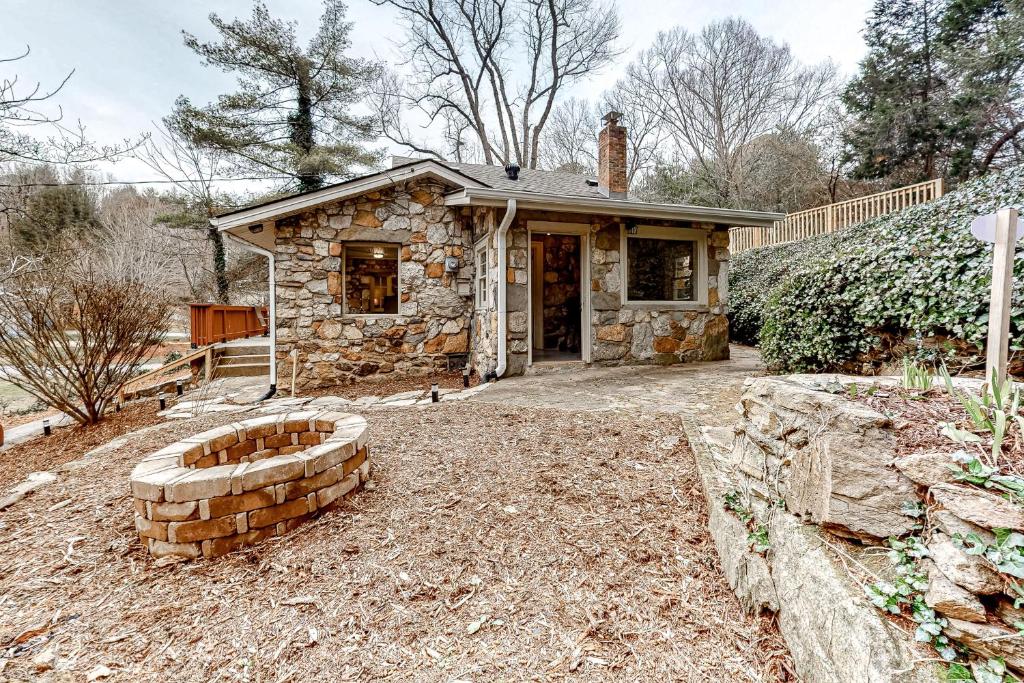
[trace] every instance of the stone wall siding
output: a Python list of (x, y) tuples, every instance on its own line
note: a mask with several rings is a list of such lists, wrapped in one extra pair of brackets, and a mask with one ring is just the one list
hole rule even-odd
[(661, 309), (647, 304), (624, 304), (621, 293), (625, 268), (625, 255), (621, 253), (621, 230), (617, 224), (601, 226), (594, 235), (591, 259), (591, 297), (593, 339), (592, 358), (595, 362), (649, 362), (668, 364), (683, 362), (720, 360), (728, 358), (728, 324), (725, 306), (719, 295), (719, 276), (722, 263), (728, 261), (728, 228), (709, 225), (686, 225), (707, 230), (708, 304), (698, 310)]
[(644, 221), (644, 225), (703, 229), (707, 231), (708, 297), (707, 306), (691, 306), (689, 310), (665, 309), (643, 304), (624, 304), (621, 291), (624, 265), (621, 261), (621, 223), (614, 218), (520, 210), (508, 237), (508, 267), (505, 277), (508, 284), (508, 374), (522, 374), (527, 364), (528, 326), (528, 222), (532, 220), (590, 224), (591, 361), (597, 364), (655, 363), (666, 364), (694, 361), (708, 361), (728, 358), (728, 323), (725, 299), (728, 252), (728, 227), (708, 224), (672, 223), (661, 221)]
[[(278, 221), (276, 243), (279, 387), (289, 386), (291, 373), (290, 351), (298, 349), (298, 385), (327, 388), (366, 375), (395, 372), (426, 374), (447, 367), (447, 355), (469, 352), (470, 323), (473, 309), (471, 233), (464, 229), (460, 211), (443, 205), (444, 186), (429, 180), (414, 180), (377, 192), (330, 204)], [(380, 316), (343, 313), (342, 260), (345, 242), (383, 242), (401, 245), (399, 270), (400, 290), (398, 315)], [(445, 257), (457, 258), (456, 272), (446, 272)]]
[(359, 416), (330, 412), (305, 411), (256, 418), (210, 430), (166, 447), (142, 460), (131, 473), (130, 484), (135, 506), (135, 526), (141, 540), (153, 557), (215, 557), (290, 531), (319, 513), (333, 509), (343, 497), (353, 494), (369, 475), (366, 422)]

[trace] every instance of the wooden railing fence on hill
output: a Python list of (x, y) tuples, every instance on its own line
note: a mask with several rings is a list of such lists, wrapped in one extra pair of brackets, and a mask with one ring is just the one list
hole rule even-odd
[(730, 230), (730, 252), (737, 253), (753, 248), (801, 240), (810, 237), (831, 232), (916, 205), (932, 201), (943, 196), (943, 182), (940, 178), (921, 183), (789, 214), (784, 219), (767, 228), (757, 227), (735, 227)]

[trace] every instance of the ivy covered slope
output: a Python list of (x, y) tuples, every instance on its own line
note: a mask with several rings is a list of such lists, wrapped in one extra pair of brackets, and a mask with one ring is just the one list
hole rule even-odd
[[(734, 257), (730, 274), (733, 339), (749, 343), (759, 340), (766, 363), (778, 371), (860, 370), (863, 364), (886, 360), (893, 345), (918, 338), (948, 340), (947, 347), (962, 351), (981, 348), (985, 334), (991, 271), (991, 246), (975, 239), (968, 230), (972, 218), (1004, 206), (1024, 206), (1024, 165), (966, 183), (936, 202), (915, 207), (831, 234), (797, 243), (746, 251)], [(1024, 344), (1024, 252), (1017, 255), (1011, 324), (1011, 344), (1018, 349)]]

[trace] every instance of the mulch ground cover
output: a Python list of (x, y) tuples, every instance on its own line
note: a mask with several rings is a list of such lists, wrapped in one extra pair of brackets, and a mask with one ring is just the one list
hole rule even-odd
[[(127, 478), (137, 459), (171, 441), (238, 417), (213, 414), (148, 431), (121, 448), (103, 450), (92, 466), (74, 469), (0, 514), (0, 680), (84, 680), (90, 671), (125, 681), (297, 681), (320, 680), (401, 681), (790, 681), (786, 648), (770, 622), (745, 615), (720, 574), (694, 463), (675, 420), (662, 416), (511, 408), (487, 403), (461, 402), (412, 408), (368, 410), (373, 484), (336, 510), (285, 536), (216, 560), (166, 563), (152, 560), (135, 537)], [(58, 460), (87, 451), (85, 434), (65, 438), (66, 455), (49, 446), (45, 451)]]

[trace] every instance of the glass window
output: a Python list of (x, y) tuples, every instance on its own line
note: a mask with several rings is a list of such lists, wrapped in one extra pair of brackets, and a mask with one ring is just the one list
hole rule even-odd
[(488, 252), (486, 238), (478, 244), (475, 249), (475, 266), (476, 288), (476, 307), (481, 308), (486, 307), (488, 300), (488, 265), (487, 260)]
[(397, 314), (399, 305), (399, 246), (395, 244), (346, 244), (344, 252), (343, 274), (344, 290), (344, 313), (349, 314)]
[(685, 302), (696, 301), (697, 241), (662, 239), (629, 236), (627, 242), (627, 300), (643, 302), (681, 301)]

